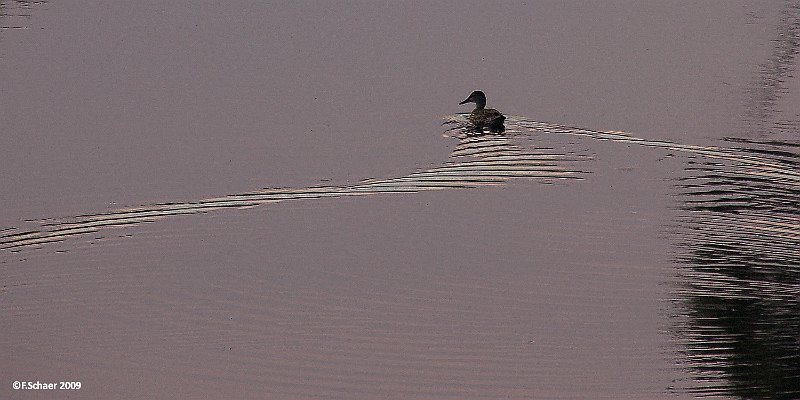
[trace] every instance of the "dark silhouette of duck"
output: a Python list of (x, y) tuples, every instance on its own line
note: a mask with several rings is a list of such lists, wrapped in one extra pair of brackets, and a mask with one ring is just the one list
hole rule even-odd
[(481, 91), (473, 91), (467, 99), (459, 103), (461, 105), (472, 102), (476, 104), (476, 108), (472, 112), (467, 118), (476, 128), (480, 129), (486, 127), (494, 129), (502, 128), (506, 117), (495, 109), (486, 109), (486, 95)]

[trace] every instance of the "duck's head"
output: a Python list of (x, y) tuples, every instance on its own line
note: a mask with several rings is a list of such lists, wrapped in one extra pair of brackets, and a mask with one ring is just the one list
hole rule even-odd
[(483, 109), (486, 104), (486, 98), (485, 94), (481, 91), (473, 91), (468, 98), (458, 104), (462, 105), (471, 102), (476, 104), (476, 109)]

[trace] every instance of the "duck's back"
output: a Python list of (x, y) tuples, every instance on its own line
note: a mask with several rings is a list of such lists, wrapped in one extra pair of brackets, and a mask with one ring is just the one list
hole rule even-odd
[(505, 116), (495, 109), (475, 109), (468, 118), (474, 125), (479, 126), (497, 125), (504, 124)]

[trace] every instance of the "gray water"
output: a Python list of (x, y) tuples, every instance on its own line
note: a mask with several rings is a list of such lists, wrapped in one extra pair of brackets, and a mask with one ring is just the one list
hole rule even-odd
[[(13, 381), (81, 381), (81, 389), (54, 395), (79, 398), (226, 397), (257, 398), (798, 398), (800, 344), (798, 174), (799, 83), (795, 75), (800, 32), (800, 5), (796, 2), (674, 2), (385, 4), (351, 3), (274, 5), (169, 3), (15, 2), (0, 3), (0, 64), (2, 69), (0, 177), (0, 268), (3, 272), (0, 378), (4, 398), (40, 398), (42, 392), (12, 389)], [(472, 133), (457, 103), (476, 88), (509, 117), (503, 133)]]

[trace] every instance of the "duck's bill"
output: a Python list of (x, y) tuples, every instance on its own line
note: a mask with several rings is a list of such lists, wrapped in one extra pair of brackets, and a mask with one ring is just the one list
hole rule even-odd
[(471, 102), (471, 100), (472, 99), (468, 98), (463, 101), (458, 104), (461, 105)]

